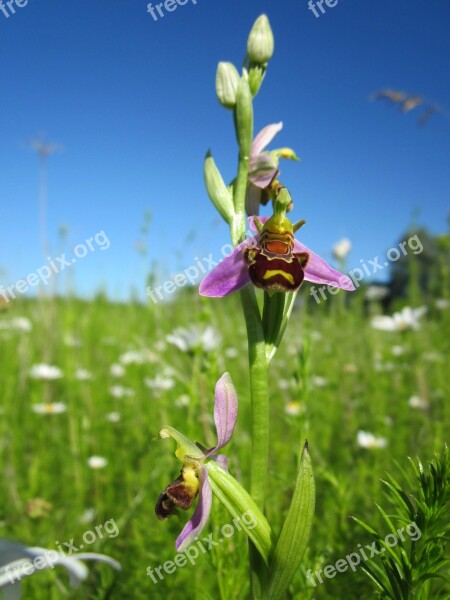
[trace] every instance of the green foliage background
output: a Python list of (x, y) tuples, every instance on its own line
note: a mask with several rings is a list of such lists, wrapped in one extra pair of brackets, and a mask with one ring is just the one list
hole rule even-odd
[[(16, 301), (0, 314), (0, 322), (19, 316), (28, 317), (34, 326), (31, 332), (0, 329), (0, 537), (49, 548), (72, 539), (79, 546), (83, 533), (113, 518), (121, 531), (117, 537), (100, 540), (83, 550), (101, 551), (121, 561), (123, 572), (116, 574), (103, 565), (91, 563), (89, 580), (73, 592), (62, 568), (38, 573), (24, 581), (24, 597), (36, 600), (146, 598), (238, 599), (247, 597), (247, 548), (245, 536), (241, 531), (198, 559), (196, 566), (185, 566), (155, 585), (146, 573), (146, 568), (159, 566), (176, 555), (174, 541), (189, 515), (159, 523), (154, 514), (156, 498), (181, 469), (170, 440), (156, 440), (159, 428), (169, 424), (208, 447), (215, 443), (212, 416), (214, 383), (225, 370), (231, 371), (240, 402), (237, 429), (227, 449), (232, 474), (248, 485), (250, 449), (250, 421), (245, 330), (237, 296), (222, 300), (202, 299), (192, 290), (184, 289), (171, 303), (145, 306), (136, 302), (113, 304), (100, 295), (92, 301), (48, 298)], [(371, 329), (369, 317), (382, 311), (380, 305), (365, 302), (363, 288), (346, 298), (342, 293), (319, 306), (311, 302), (305, 285), (281, 347), (271, 367), (271, 464), (267, 479), (267, 517), (278, 532), (289, 505), (300, 450), (307, 437), (315, 471), (318, 498), (310, 546), (303, 567), (315, 571), (370, 543), (370, 535), (348, 517), (354, 514), (383, 531), (384, 523), (373, 503), (384, 499), (381, 481), (387, 471), (395, 473), (394, 460), (406, 466), (406, 456), (420, 456), (425, 462), (448, 441), (450, 418), (448, 363), (449, 310), (437, 310), (434, 296), (427, 294), (428, 311), (419, 330), (390, 333)], [(326, 580), (315, 588), (308, 587), (304, 573), (298, 572), (289, 597), (295, 599), (375, 598), (374, 588), (359, 568)], [(184, 353), (166, 342), (166, 336), (177, 327), (194, 325), (204, 328), (210, 324), (219, 332), (222, 340), (216, 351)], [(126, 365), (123, 378), (113, 378), (109, 368), (128, 350), (148, 350), (148, 362)], [(43, 362), (56, 365), (64, 371), (63, 379), (47, 382), (30, 379), (28, 373), (31, 365)], [(387, 438), (387, 448), (365, 450), (355, 444), (359, 429)], [(175, 386), (168, 390), (148, 389), (143, 380), (163, 373), (169, 368)], [(41, 415), (32, 412), (33, 402), (65, 402), (68, 411), (63, 414)], [(231, 522), (231, 516), (215, 504), (210, 527), (217, 539), (221, 526)], [(30, 515), (29, 500), (44, 498), (53, 507), (39, 518)], [(94, 471), (86, 465), (90, 455), (102, 455), (109, 461), (105, 469)], [(114, 398), (109, 389), (118, 384), (134, 390), (131, 397)], [(407, 400), (417, 394), (428, 402), (427, 410), (411, 409)], [(86, 368), (94, 375), (92, 381), (77, 381), (75, 369)], [(300, 402), (300, 412), (295, 417), (286, 413), (288, 402)], [(88, 523), (81, 521), (84, 511), (95, 508), (95, 517)], [(108, 422), (107, 413), (118, 410), (122, 419), (117, 423)], [(76, 348), (65, 343), (68, 335), (81, 343)], [(186, 394), (191, 399), (186, 407), (176, 400)], [(403, 354), (393, 353), (393, 346), (402, 346)]]

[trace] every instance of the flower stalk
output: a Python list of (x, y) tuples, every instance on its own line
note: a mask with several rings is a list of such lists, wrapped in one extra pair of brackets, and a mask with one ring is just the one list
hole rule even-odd
[[(257, 506), (264, 512), (264, 504), (269, 455), (269, 405), (268, 382), (268, 367), (263, 327), (254, 288), (247, 287), (241, 290), (241, 302), (247, 329), (251, 403), (251, 418), (252, 422), (251, 433), (252, 444), (251, 455), (251, 472), (250, 493)], [(242, 241), (245, 233), (245, 205), (249, 172), (249, 165), (253, 136), (253, 111), (252, 96), (248, 81), (242, 77), (238, 87), (234, 117), (235, 128), (239, 149), (238, 175), (235, 182), (234, 195), (235, 218), (231, 226), (231, 237), (234, 245)], [(261, 598), (266, 569), (258, 548), (250, 538), (249, 543), (252, 598)]]
[(253, 111), (252, 98), (248, 82), (243, 76), (239, 83), (236, 96), (236, 105), (234, 111), (234, 119), (236, 135), (239, 151), (238, 171), (234, 189), (234, 203), (235, 215), (231, 223), (231, 235), (233, 246), (241, 242), (245, 234), (245, 203), (248, 175), (250, 155), (253, 135)]
[[(267, 478), (269, 458), (269, 415), (268, 362), (266, 356), (266, 346), (260, 313), (254, 289), (250, 287), (244, 287), (240, 292), (241, 302), (246, 323), (248, 342), (248, 353), (251, 401), (251, 437), (252, 441), (251, 456), (251, 474), (250, 487), (251, 495), (260, 509), (264, 512), (265, 492), (267, 485)], [(261, 597), (263, 586), (266, 576), (266, 569), (254, 547), (250, 543), (250, 564), (252, 597), (256, 599)]]
[[(350, 279), (330, 266), (294, 236), (306, 221), (292, 222), (286, 215), (294, 206), (289, 192), (278, 179), (279, 158), (298, 160), (294, 151), (285, 147), (270, 151), (265, 149), (282, 127), (282, 122), (267, 125), (253, 138), (253, 98), (260, 89), (274, 48), (273, 36), (267, 16), (262, 15), (255, 23), (248, 39), (246, 65), (241, 76), (231, 63), (220, 62), (216, 76), (216, 92), (221, 105), (232, 110), (238, 150), (238, 166), (236, 178), (227, 186), (211, 155), (207, 154), (204, 165), (205, 184), (211, 201), (229, 226), (234, 249), (202, 281), (198, 292), (203, 296), (221, 297), (238, 290), (247, 331), (251, 420), (250, 494), (229, 474), (227, 457), (218, 453), (230, 440), (237, 419), (237, 397), (229, 375), (225, 373), (216, 385), (214, 416), (218, 442), (210, 450), (192, 442), (170, 427), (161, 430), (160, 437), (172, 437), (177, 443), (177, 456), (183, 464), (180, 475), (164, 489), (157, 502), (156, 513), (161, 520), (175, 514), (179, 508), (188, 509), (198, 496), (197, 508), (176, 541), (177, 550), (184, 549), (206, 525), (214, 496), (235, 516), (251, 510), (257, 523), (254, 529), (244, 529), (249, 539), (251, 600), (281, 600), (298, 568), (308, 542), (314, 509), (315, 492), (311, 461), (306, 444), (303, 450), (289, 511), (278, 539), (272, 530), (264, 513), (269, 469), (269, 365), (281, 342), (292, 312), (297, 292), (304, 280), (350, 290), (355, 289)], [(270, 200), (274, 203), (271, 217), (258, 217), (260, 207)], [(249, 240), (245, 237), (247, 221), (254, 234)]]

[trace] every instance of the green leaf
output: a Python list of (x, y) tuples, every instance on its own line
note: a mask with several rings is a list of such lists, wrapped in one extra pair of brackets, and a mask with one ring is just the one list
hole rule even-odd
[(373, 569), (367, 565), (361, 566), (361, 568), (375, 584), (381, 591), (383, 591), (386, 597), (393, 599), (394, 598), (388, 589), (383, 581), (378, 577)]
[(297, 294), (297, 291), (293, 292), (276, 292), (271, 294), (268, 292), (264, 292), (264, 299), (263, 322), (266, 347), (266, 354), (268, 362), (272, 359), (281, 343), (283, 337), (292, 312)]
[(204, 176), (205, 184), (209, 197), (216, 208), (226, 222), (230, 223), (234, 213), (233, 197), (229, 189), (224, 182), (220, 173), (210, 152), (208, 152), (204, 162)]
[(266, 599), (271, 600), (280, 600), (285, 592), (297, 570), (307, 546), (310, 535), (315, 506), (315, 485), (307, 441), (302, 452), (299, 471), (290, 507), (279, 538), (270, 564)]

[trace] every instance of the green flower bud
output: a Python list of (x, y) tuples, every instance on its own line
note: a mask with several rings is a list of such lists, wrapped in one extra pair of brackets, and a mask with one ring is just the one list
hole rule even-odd
[(208, 152), (205, 159), (204, 166), (204, 176), (205, 184), (209, 197), (216, 208), (226, 222), (229, 223), (234, 215), (234, 210), (232, 193), (227, 186), (226, 186), (211, 154)]
[(255, 22), (250, 32), (247, 43), (247, 53), (250, 63), (256, 63), (264, 65), (271, 59), (274, 51), (274, 39), (268, 18), (263, 13)]
[(226, 108), (230, 109), (234, 108), (236, 101), (236, 95), (240, 77), (238, 71), (232, 63), (226, 62), (219, 62), (216, 74), (216, 94), (220, 103)]

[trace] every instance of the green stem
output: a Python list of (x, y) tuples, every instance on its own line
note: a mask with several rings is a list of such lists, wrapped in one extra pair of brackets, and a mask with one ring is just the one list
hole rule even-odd
[[(253, 286), (246, 286), (240, 292), (242, 305), (247, 328), (251, 397), (252, 429), (251, 484), (250, 491), (252, 498), (263, 512), (267, 478), (269, 451), (268, 371), (268, 363), (266, 359), (266, 347), (261, 316)], [(253, 136), (253, 110), (252, 97), (248, 82), (245, 78), (241, 78), (237, 91), (234, 118), (236, 134), (239, 150), (238, 171), (234, 188), (234, 201), (235, 215), (231, 223), (231, 236), (234, 246), (242, 241), (245, 234), (246, 224), (245, 200), (248, 181), (249, 160)], [(262, 596), (267, 575), (267, 570), (263, 560), (252, 543), (249, 543), (251, 583), (251, 599), (259, 600)]]
[[(252, 429), (251, 433), (252, 443), (250, 492), (252, 497), (261, 510), (264, 511), (265, 493), (267, 485), (267, 479), (269, 455), (269, 406), (268, 383), (268, 363), (266, 357), (266, 347), (260, 313), (256, 298), (255, 292), (252, 286), (246, 286), (240, 291), (242, 305), (247, 328), (250, 380)], [(261, 598), (266, 576), (266, 569), (263, 561), (252, 544), (250, 544), (251, 593), (254, 600)]]
[(249, 160), (250, 158), (253, 135), (253, 112), (252, 97), (248, 83), (243, 77), (239, 83), (236, 99), (236, 104), (234, 112), (234, 119), (236, 138), (238, 143), (239, 151), (238, 171), (235, 183), (233, 198), (234, 202), (235, 215), (231, 223), (231, 232), (232, 242), (235, 246), (241, 241), (245, 233), (246, 226), (245, 215), (245, 202), (248, 179)]
[(238, 173), (236, 181), (235, 196), (235, 201), (236, 205), (235, 207), (236, 213), (245, 217), (245, 202), (247, 183), (248, 176), (249, 158), (248, 156), (241, 156), (240, 154), (238, 165)]
[(247, 184), (249, 159), (248, 156), (239, 156), (238, 173), (235, 183), (234, 199), (235, 207), (235, 215), (232, 220), (231, 225), (231, 236), (233, 245), (237, 245), (242, 240), (245, 233), (246, 226), (245, 211), (245, 201)]

